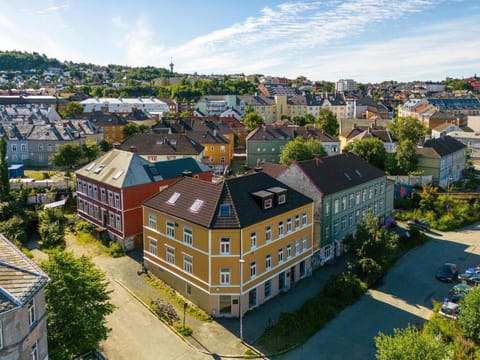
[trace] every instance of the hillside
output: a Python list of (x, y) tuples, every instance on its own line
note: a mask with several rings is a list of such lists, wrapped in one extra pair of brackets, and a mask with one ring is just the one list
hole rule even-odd
[(55, 59), (49, 58), (45, 55), (41, 55), (35, 52), (33, 53), (14, 51), (0, 51), (0, 71), (15, 71), (26, 72), (32, 69), (38, 70), (42, 70), (46, 69), (50, 67), (58, 67), (63, 68), (64, 66), (59, 60)]

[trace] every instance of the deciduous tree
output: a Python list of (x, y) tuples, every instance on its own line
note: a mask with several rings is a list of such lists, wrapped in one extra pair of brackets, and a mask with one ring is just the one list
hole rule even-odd
[(100, 341), (105, 340), (110, 330), (107, 326), (106, 317), (114, 311), (115, 307), (110, 302), (110, 293), (107, 289), (108, 283), (104, 272), (98, 269), (89, 257), (84, 256), (77, 258), (70, 252), (53, 251), (49, 255), (49, 259), (41, 265), (43, 269), (51, 279), (45, 289), (48, 316), (47, 321), (49, 353), (52, 359), (68, 359), (97, 348)]
[(316, 155), (325, 157), (326, 153), (320, 141), (316, 139), (312, 139), (306, 140), (302, 137), (298, 137), (293, 140), (289, 141), (284, 147), (283, 151), (280, 155), (280, 163), (286, 165), (290, 164), (293, 161), (300, 161), (312, 159)]
[(464, 335), (466, 335), (469, 339), (473, 340), (476, 344), (480, 344), (480, 287), (477, 286), (467, 293), (462, 301), (461, 306), (461, 313), (458, 319), (458, 323)]
[(394, 122), (390, 122), (387, 126), (394, 138), (398, 140), (400, 143), (405, 140), (411, 140), (416, 144), (421, 136), (425, 135), (427, 130), (417, 119), (410, 117), (398, 117)]
[(253, 130), (259, 126), (265, 124), (265, 122), (263, 118), (258, 114), (254, 112), (247, 112), (244, 116), (243, 118), (243, 122), (247, 128), (249, 132)]
[(339, 132), (339, 124), (335, 115), (332, 111), (328, 110), (329, 109), (321, 108), (320, 110), (319, 117), (316, 119), (316, 123), (320, 125), (318, 126), (322, 129), (327, 133), (333, 136), (338, 136)]
[(418, 159), (416, 152), (416, 143), (409, 139), (401, 141), (397, 148), (395, 156), (398, 170), (403, 174), (409, 174), (417, 169)]
[(382, 141), (376, 138), (367, 138), (359, 140), (355, 140), (349, 143), (345, 146), (345, 150), (349, 151), (356, 155), (360, 157), (369, 163), (381, 169), (384, 169), (387, 154)]
[(404, 329), (394, 329), (392, 336), (381, 333), (375, 337), (376, 355), (376, 360), (390, 360), (394, 359), (401, 360), (441, 360), (446, 358), (446, 345), (440, 340), (436, 339), (434, 335), (422, 332), (412, 325)]

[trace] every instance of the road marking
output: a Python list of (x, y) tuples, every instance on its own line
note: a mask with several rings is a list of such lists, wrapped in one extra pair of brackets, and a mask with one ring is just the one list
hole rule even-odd
[(370, 289), (368, 292), (369, 295), (376, 300), (397, 308), (415, 315), (424, 319), (428, 321), (432, 314), (432, 310), (426, 307), (419, 305), (413, 305), (409, 304), (402, 299), (396, 297), (386, 293), (376, 290)]

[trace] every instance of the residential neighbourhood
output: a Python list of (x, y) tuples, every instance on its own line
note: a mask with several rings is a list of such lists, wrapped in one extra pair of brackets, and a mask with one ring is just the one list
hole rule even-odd
[[(50, 257), (45, 243), (56, 225), (62, 229), (60, 249), (89, 254), (105, 273), (113, 289), (115, 306), (133, 308), (136, 316), (153, 316), (169, 325), (165, 337), (176, 332), (186, 342), (178, 348), (197, 355), (274, 357), (263, 341), (294, 317), (300, 307), (313, 303), (338, 273), (377, 276), (375, 283), (359, 278), (367, 287), (362, 292), (377, 296), (376, 289), (403, 261), (397, 257), (384, 272), (380, 263), (368, 256), (360, 269), (352, 266), (352, 240), (370, 231), (378, 242), (394, 242), (407, 255), (439, 243), (469, 224), (478, 232), (472, 213), (466, 221), (449, 225), (457, 218), (450, 213), (460, 200), (469, 202), (466, 207), (475, 214), (479, 196), (478, 172), (480, 113), (477, 75), (463, 80), (470, 90), (456, 90), (447, 82), (418, 81), (371, 84), (344, 78), (332, 83), (259, 74), (227, 76), (176, 74), (172, 63), (150, 80), (128, 80), (129, 69), (72, 64), (43, 71), (19, 73), (0, 70), (0, 86), (9, 84), (8, 95), (0, 95), (0, 136), (5, 150), (1, 160), (8, 169), (11, 187), (0, 185), (0, 200), (6, 204), (0, 215), (0, 358), (11, 359), (49, 359), (45, 289), (51, 279), (36, 261)], [(115, 311), (107, 319), (117, 326), (111, 336), (120, 348), (144, 324), (136, 324), (119, 334)], [(122, 358), (106, 334), (92, 352), (108, 349), (106, 356)], [(427, 322), (431, 313), (440, 289), (415, 314)], [(301, 349), (313, 347), (309, 339), (303, 339), (292, 350), (292, 358), (307, 358), (318, 349), (308, 355)], [(26, 176), (33, 173), (62, 178), (50, 187)], [(315, 142), (321, 148), (295, 147), (289, 160), (282, 157), (289, 145), (298, 140), (300, 144)], [(80, 243), (83, 231), (112, 258), (96, 254), (89, 243)], [(11, 210), (20, 204), (4, 191), (33, 206), (28, 213)], [(405, 122), (411, 146), (405, 151), (405, 135), (395, 127), (402, 118)], [(68, 219), (41, 224), (55, 212), (72, 214)], [(352, 145), (367, 144), (371, 139), (379, 143), (378, 148), (360, 152)], [(190, 311), (201, 313), (214, 324), (209, 331)], [(221, 84), (241, 84), (240, 91), (219, 91)], [(335, 321), (341, 311), (332, 306), (324, 321)], [(228, 337), (224, 353), (213, 336)], [(395, 165), (411, 155), (409, 171)], [(172, 323), (162, 318), (171, 308), (177, 317)], [(201, 83), (216, 85), (210, 93), (199, 91)], [(176, 96), (166, 97), (165, 89), (178, 85)], [(17, 218), (33, 215), (36, 220), (20, 223)], [(426, 205), (425, 192), (438, 199)], [(25, 241), (12, 230), (25, 231)], [(373, 218), (374, 230), (364, 230)], [(27, 91), (25, 83), (39, 85)], [(377, 154), (382, 161), (376, 163), (371, 159)], [(74, 355), (87, 359), (90, 353)], [(391, 298), (387, 304), (397, 306)]]

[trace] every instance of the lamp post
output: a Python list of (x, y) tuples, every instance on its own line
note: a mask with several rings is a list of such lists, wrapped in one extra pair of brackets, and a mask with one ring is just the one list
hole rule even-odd
[(447, 211), (448, 213), (449, 207), (450, 193), (450, 189), (451, 183), (453, 180), (453, 176), (450, 174), (447, 180), (447, 196), (446, 205)]
[(243, 258), (239, 258), (240, 270), (240, 274), (239, 295), (239, 299), (238, 303), (239, 307), (239, 324), (240, 328), (239, 329), (240, 335), (240, 339), (243, 343), (243, 316), (242, 305), (241, 298), (242, 300), (243, 282), (243, 265), (245, 261)]

